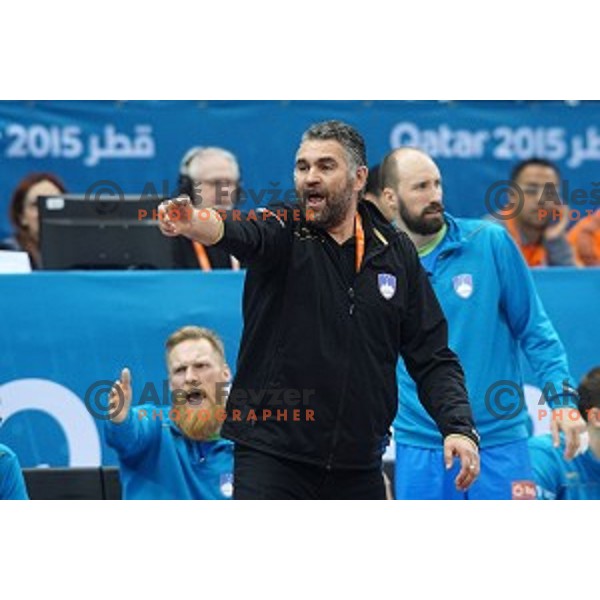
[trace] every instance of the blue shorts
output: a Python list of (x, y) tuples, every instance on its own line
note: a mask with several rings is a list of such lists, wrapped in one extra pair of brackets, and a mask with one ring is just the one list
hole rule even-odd
[(453, 466), (449, 471), (445, 468), (442, 449), (430, 449), (396, 444), (395, 497), (399, 499), (436, 499), (455, 500), (466, 499), (481, 500), (504, 499), (535, 499), (535, 485), (529, 455), (527, 439), (480, 450), (481, 470), (479, 477), (466, 492), (456, 490), (454, 481), (460, 469), (460, 460), (455, 457)]

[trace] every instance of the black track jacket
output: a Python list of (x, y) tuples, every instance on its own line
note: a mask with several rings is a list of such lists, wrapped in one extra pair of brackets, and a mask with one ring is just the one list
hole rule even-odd
[(227, 405), (227, 416), (221, 435), (257, 450), (328, 468), (371, 468), (380, 465), (390, 427), (397, 410), (396, 366), (399, 352), (418, 387), (420, 400), (437, 424), (443, 436), (458, 432), (478, 441), (464, 383), (464, 375), (456, 355), (448, 348), (447, 323), (410, 239), (387, 223), (373, 204), (362, 201), (358, 206), (365, 233), (365, 255), (358, 275), (353, 267), (354, 238), (345, 251), (324, 231), (314, 227), (302, 217), (298, 205), (270, 206), (268, 211), (228, 212), (224, 221), (224, 235), (217, 245), (248, 265), (243, 298), (244, 325), (236, 373)]

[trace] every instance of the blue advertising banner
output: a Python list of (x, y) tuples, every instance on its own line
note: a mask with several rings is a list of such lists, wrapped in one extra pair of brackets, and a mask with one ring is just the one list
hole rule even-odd
[[(25, 275), (5, 275), (0, 278), (0, 314), (4, 315), (0, 335), (0, 415), (6, 419), (0, 431), (0, 442), (10, 446), (16, 451), (23, 466), (91, 466), (116, 464), (114, 453), (103, 442), (102, 419), (106, 417), (106, 394), (124, 366), (131, 368), (135, 403), (151, 403), (159, 407), (169, 400), (164, 350), (164, 343), (169, 334), (183, 325), (194, 324), (216, 329), (224, 340), (228, 361), (234, 370), (241, 333), (241, 304), (243, 272), (181, 272), (106, 272), (36, 273)], [(542, 300), (566, 347), (573, 375), (577, 380), (591, 368), (600, 365), (600, 314), (597, 309), (600, 296), (600, 269), (581, 270), (557, 268), (533, 272)], [(536, 383), (533, 374), (528, 374), (525, 381)]]
[(211, 328), (219, 332), (225, 344), (228, 361), (234, 369), (241, 330), (241, 300), (242, 276), (234, 271), (209, 273), (171, 272), (116, 272), (40, 273), (0, 276), (0, 310), (6, 319), (0, 331), (0, 412), (6, 421), (0, 431), (0, 440), (16, 450), (23, 466), (50, 465), (90, 466), (115, 463), (113, 453), (102, 442), (102, 421), (106, 416), (106, 394), (125, 366), (131, 369), (134, 391), (134, 403), (150, 402), (161, 408), (170, 398), (165, 383), (167, 376), (164, 345), (168, 336), (183, 325), (193, 324)]
[(248, 203), (260, 205), (284, 196), (291, 187), (294, 156), (302, 132), (313, 122), (335, 118), (347, 121), (359, 128), (366, 140), (370, 165), (377, 164), (390, 149), (402, 145), (418, 146), (431, 154), (439, 163), (444, 179), (447, 206), (454, 215), (478, 217), (486, 213), (485, 195), (495, 182), (506, 180), (516, 162), (535, 156), (548, 158), (559, 165), (566, 181), (560, 193), (574, 210), (571, 221), (600, 206), (600, 102), (590, 101), (572, 105), (561, 102), (459, 101), (455, 102), (331, 101), (55, 101), (26, 102), (0, 101), (0, 239), (10, 234), (7, 212), (12, 191), (23, 176), (31, 171), (50, 171), (60, 176), (71, 193), (87, 193), (93, 198), (117, 197), (120, 193), (166, 196), (175, 190), (180, 160), (189, 147), (215, 145), (229, 149), (239, 157)]

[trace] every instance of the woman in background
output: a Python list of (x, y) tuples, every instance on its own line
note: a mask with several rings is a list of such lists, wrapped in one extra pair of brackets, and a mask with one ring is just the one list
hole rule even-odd
[(9, 211), (10, 218), (14, 231), (14, 237), (2, 242), (2, 247), (9, 249), (24, 251), (28, 253), (32, 268), (36, 269), (40, 267), (39, 224), (38, 201), (39, 197), (66, 193), (66, 189), (58, 177), (50, 173), (31, 173), (22, 179), (13, 193)]

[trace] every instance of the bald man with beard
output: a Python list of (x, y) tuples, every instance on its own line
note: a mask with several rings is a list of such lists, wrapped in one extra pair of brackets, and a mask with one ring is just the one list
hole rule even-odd
[[(519, 401), (524, 381), (519, 354), (525, 354), (542, 389), (548, 390), (546, 399), (551, 408), (576, 407), (578, 398), (561, 341), (544, 310), (523, 257), (505, 229), (488, 221), (454, 218), (444, 210), (442, 173), (428, 154), (412, 148), (400, 148), (387, 155), (381, 166), (381, 201), (396, 209), (395, 222), (412, 240), (448, 321), (450, 347), (458, 355), (465, 372), (467, 387), (476, 425), (481, 437), (481, 477), (467, 490), (457, 490), (452, 483), (456, 473), (444, 458), (441, 438), (434, 422), (419, 403), (415, 387), (403, 361), (398, 365), (399, 411), (394, 423), (396, 445), (396, 497), (400, 499), (509, 499), (518, 497), (522, 490), (532, 490), (531, 499), (535, 499), (535, 489), (527, 444), (527, 413), (524, 400)], [(565, 434), (565, 458), (572, 459), (579, 445), (579, 436), (584, 427), (581, 420), (553, 419), (554, 443), (559, 444), (559, 427)], [(504, 396), (490, 396), (490, 390), (502, 391), (497, 384), (504, 384)]]

